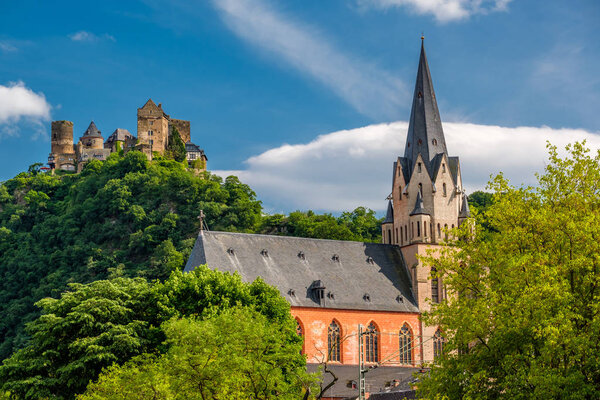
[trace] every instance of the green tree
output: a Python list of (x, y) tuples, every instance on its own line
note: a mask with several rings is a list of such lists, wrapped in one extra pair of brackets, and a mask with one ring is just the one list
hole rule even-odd
[[(300, 342), (290, 343), (287, 338), (294, 332), (282, 332), (281, 325), (270, 322), (265, 316), (247, 308), (234, 308), (204, 320), (189, 318), (168, 321), (163, 326), (167, 339), (168, 352), (158, 357), (146, 355), (135, 359), (122, 366), (114, 365), (103, 373), (97, 382), (89, 385), (85, 394), (78, 396), (79, 400), (147, 399), (151, 398), (172, 399), (288, 399), (301, 399), (303, 389), (309, 388), (314, 379), (306, 372)], [(288, 324), (284, 329), (294, 329)]]
[(177, 128), (173, 126), (169, 138), (169, 142), (166, 149), (165, 153), (165, 157), (170, 158), (178, 162), (183, 162), (186, 158), (186, 154), (185, 145), (182, 140)]
[(568, 158), (559, 157), (556, 148), (549, 145), (550, 163), (538, 178), (538, 187), (513, 188), (500, 174), (489, 185), (494, 192), (493, 201), (486, 213), (486, 221), (493, 229), (484, 233), (481, 225), (463, 224), (452, 247), (445, 248), (441, 258), (428, 257), (423, 261), (435, 266), (448, 291), (448, 299), (435, 307), (427, 319), (429, 324), (440, 325), (448, 341), (445, 355), (418, 386), (425, 399), (443, 396), (452, 399), (600, 399), (600, 151), (593, 155), (580, 142), (567, 147)]
[(165, 332), (160, 327), (162, 323), (171, 319), (192, 316), (202, 319), (216, 316), (228, 309), (239, 306), (253, 309), (276, 327), (287, 343), (295, 349), (302, 340), (295, 334), (295, 324), (289, 312), (289, 305), (276, 289), (259, 280), (249, 284), (243, 283), (237, 274), (231, 275), (211, 270), (206, 267), (200, 267), (189, 273), (175, 272), (163, 283), (156, 281), (150, 283), (141, 278), (121, 278), (97, 281), (86, 285), (72, 284), (70, 290), (57, 299), (47, 298), (37, 303), (43, 310), (43, 314), (26, 328), (31, 337), (29, 344), (4, 361), (0, 369), (0, 390), (8, 391), (16, 399), (72, 399), (75, 395), (83, 392), (90, 381), (96, 380), (101, 371), (114, 363), (119, 364), (146, 353), (154, 354), (164, 351)]
[(493, 203), (494, 198), (492, 193), (481, 191), (475, 191), (468, 196), (468, 200), (470, 208), (477, 210), (477, 212), (481, 213), (486, 211)]

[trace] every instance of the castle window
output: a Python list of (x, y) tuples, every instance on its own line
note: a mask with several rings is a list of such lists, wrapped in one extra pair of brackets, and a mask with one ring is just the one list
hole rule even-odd
[(432, 290), (431, 298), (433, 303), (439, 303), (439, 289), (438, 278), (436, 274), (437, 273), (436, 269), (432, 267), (431, 270), (431, 276), (432, 274), (431, 283), (431, 292)]
[(442, 335), (440, 330), (438, 329), (435, 333), (433, 338), (434, 356), (434, 360), (441, 356), (443, 354), (443, 350), (445, 343), (445, 339)]
[(443, 183), (443, 196), (446, 197), (447, 195), (447, 190), (446, 183)]
[(148, 133), (149, 136), (153, 136), (153, 131), (151, 130), (149, 130)]
[(407, 323), (404, 323), (399, 333), (399, 359), (400, 363), (405, 365), (414, 363), (413, 362), (412, 350), (413, 346), (413, 336), (410, 328)]
[(418, 163), (417, 165), (417, 169), (418, 173), (421, 173), (422, 171), (422, 163)]
[(149, 123), (152, 127), (154, 121), (149, 121)]
[(371, 322), (368, 327), (365, 336), (365, 362), (369, 363), (373, 363), (378, 362), (378, 337), (379, 333), (375, 324)]
[(328, 361), (339, 362), (341, 361), (341, 351), (340, 328), (338, 324), (334, 321), (332, 321), (328, 328)]
[(153, 140), (152, 139), (149, 141), (151, 146), (153, 145)]

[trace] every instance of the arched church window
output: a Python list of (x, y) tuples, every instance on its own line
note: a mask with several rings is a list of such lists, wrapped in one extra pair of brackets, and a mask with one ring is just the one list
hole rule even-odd
[(434, 360), (441, 356), (443, 354), (443, 350), (445, 343), (445, 339), (442, 335), (440, 329), (438, 329), (435, 333), (433, 339)]
[(398, 228), (395, 228), (395, 242), (398, 243), (399, 241), (398, 232)]
[(302, 327), (299, 320), (297, 318), (296, 321), (296, 331), (297, 335), (301, 337), (303, 336), (303, 332)]
[(423, 222), (423, 236), (426, 237), (427, 235), (427, 228), (426, 224), (427, 226), (426, 222)]
[(388, 229), (388, 244), (392, 244), (392, 234), (391, 229)]
[(399, 333), (399, 360), (400, 364), (413, 364), (412, 348), (413, 350), (413, 336), (410, 328), (407, 323), (404, 323)]
[(367, 328), (367, 333), (365, 336), (365, 362), (371, 363), (378, 362), (378, 337), (379, 333), (377, 327), (372, 321)]
[(420, 230), (421, 224), (419, 220), (417, 223), (417, 237), (420, 237), (421, 235), (421, 228)]
[(419, 193), (420, 193), (422, 197), (423, 195), (423, 190), (422, 183), (419, 183), (418, 186)]
[(437, 225), (437, 232), (438, 238), (441, 238), (441, 227), (439, 223)]
[(419, 162), (417, 165), (417, 172), (420, 173), (422, 172), (422, 163)]
[(399, 200), (403, 199), (402, 198), (402, 187), (400, 184), (399, 189)]
[(447, 241), (448, 235), (447, 231), (448, 229), (448, 225), (446, 224), (444, 224), (444, 228), (445, 230), (444, 235), (444, 239), (446, 239)]
[(328, 329), (328, 354), (329, 352), (328, 361), (340, 362), (341, 358), (340, 353), (341, 340), (340, 339), (340, 328), (338, 324), (334, 321), (332, 321)]
[(443, 183), (443, 195), (444, 197), (447, 196), (447, 190), (446, 183)]
[(445, 163), (443, 163), (442, 166), (442, 172), (445, 173), (446, 171)]
[(408, 236), (407, 225), (405, 225), (404, 228), (405, 241), (409, 242), (408, 241)]
[(439, 303), (439, 287), (438, 278), (436, 274), (437, 272), (436, 270), (433, 266), (431, 269), (431, 276), (432, 274), (431, 283), (431, 298), (433, 303)]

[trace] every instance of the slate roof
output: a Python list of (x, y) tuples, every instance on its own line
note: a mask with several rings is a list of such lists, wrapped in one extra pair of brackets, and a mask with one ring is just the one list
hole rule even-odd
[(411, 161), (411, 168), (416, 161), (419, 152), (424, 159), (425, 163), (429, 163), (438, 153), (447, 153), (446, 145), (439, 112), (436, 99), (423, 42), (422, 43), (420, 57), (414, 93), (404, 157)]
[(420, 190), (418, 193), (417, 191), (417, 196), (414, 209), (413, 210), (409, 215), (411, 216), (416, 215), (430, 215), (430, 213), (425, 210)]
[[(206, 264), (211, 268), (232, 273), (237, 271), (245, 282), (250, 282), (259, 277), (277, 288), (292, 306), (363, 310), (375, 310), (405, 312), (419, 312), (411, 290), (410, 277), (399, 247), (394, 245), (252, 234), (201, 231), (184, 270), (189, 272), (199, 265)], [(312, 289), (318, 280), (325, 287), (323, 299), (319, 300)]]
[[(380, 394), (385, 389), (386, 385), (394, 380), (399, 381), (399, 386), (393, 389), (406, 391), (410, 389), (410, 383), (414, 381), (413, 374), (421, 370), (419, 368), (405, 367), (381, 367), (369, 370), (365, 375), (366, 385), (366, 389), (372, 396), (376, 393)], [(328, 367), (335, 373), (338, 378), (338, 382), (326, 392), (324, 397), (329, 397), (355, 399), (358, 397), (358, 390), (351, 387), (347, 387), (349, 381), (358, 381), (358, 370), (357, 365), (339, 365), (330, 363)], [(312, 373), (318, 371), (320, 364), (307, 364), (307, 370)], [(323, 373), (323, 387), (333, 379), (330, 374)], [(396, 397), (400, 399), (403, 397)]]
[(388, 206), (386, 216), (384, 222), (383, 220), (383, 224), (389, 223), (393, 223), (394, 222), (393, 215), (393, 207), (392, 202), (390, 199), (388, 202)]
[(462, 203), (461, 208), (459, 214), (459, 218), (466, 218), (470, 217), (470, 211), (468, 203), (468, 198), (466, 194), (463, 194), (462, 199)]
[(84, 133), (83, 137), (102, 137), (100, 132), (93, 121), (92, 120), (90, 124)]
[(126, 141), (127, 138), (134, 138), (134, 137), (128, 130), (120, 128), (118, 128), (107, 138), (106, 142), (122, 141)]

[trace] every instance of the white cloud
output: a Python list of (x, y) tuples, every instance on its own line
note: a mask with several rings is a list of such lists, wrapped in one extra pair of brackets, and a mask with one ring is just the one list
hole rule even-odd
[[(246, 169), (237, 171), (213, 171), (221, 176), (236, 175), (255, 190), (269, 211), (292, 211), (296, 209), (310, 209), (322, 211), (347, 211), (359, 206), (366, 206), (382, 212), (386, 205), (385, 198), (391, 192), (392, 166), (397, 156), (403, 154), (408, 122), (394, 122), (335, 132), (319, 136), (309, 143), (291, 145), (285, 144), (248, 159)], [(449, 153), (460, 157), (464, 186), (468, 193), (485, 188), (490, 176), (501, 171), (516, 185), (535, 183), (534, 173), (542, 171), (547, 159), (546, 140), (562, 149), (568, 143), (585, 139), (590, 147), (596, 149), (600, 148), (600, 132), (594, 133), (572, 129), (555, 129), (547, 127), (518, 127), (514, 128), (464, 123), (445, 123), (444, 127)]]
[(0, 40), (0, 51), (5, 53), (14, 52), (18, 50), (18, 49), (11, 41), (5, 40)]
[(327, 86), (361, 113), (376, 118), (391, 118), (401, 106), (401, 102), (408, 94), (402, 82), (373, 64), (345, 54), (336, 48), (319, 32), (315, 29), (297, 22), (270, 8), (263, 1), (253, 0), (213, 0), (214, 6), (220, 11), (224, 21), (233, 32), (246, 41), (278, 57), (299, 71), (312, 77)]
[(487, 14), (491, 12), (501, 11), (505, 11), (511, 0), (357, 0), (360, 7), (365, 8), (372, 8), (372, 7), (385, 9), (395, 7), (405, 7), (416, 14), (425, 15), (429, 14), (434, 16), (435, 19), (441, 22), (455, 21), (465, 19), (474, 14)]
[(6, 86), (0, 85), (0, 137), (5, 136), (16, 136), (19, 132), (19, 124), (22, 123), (33, 125), (36, 137), (43, 131), (43, 123), (49, 121), (51, 116), (51, 105), (47, 102), (43, 93), (37, 93), (26, 87), (23, 82), (13, 82)]
[(113, 41), (117, 40), (112, 35), (106, 34), (99, 36), (91, 32), (86, 31), (82, 30), (68, 35), (71, 40), (81, 42), (96, 42), (103, 39), (115, 42)]

